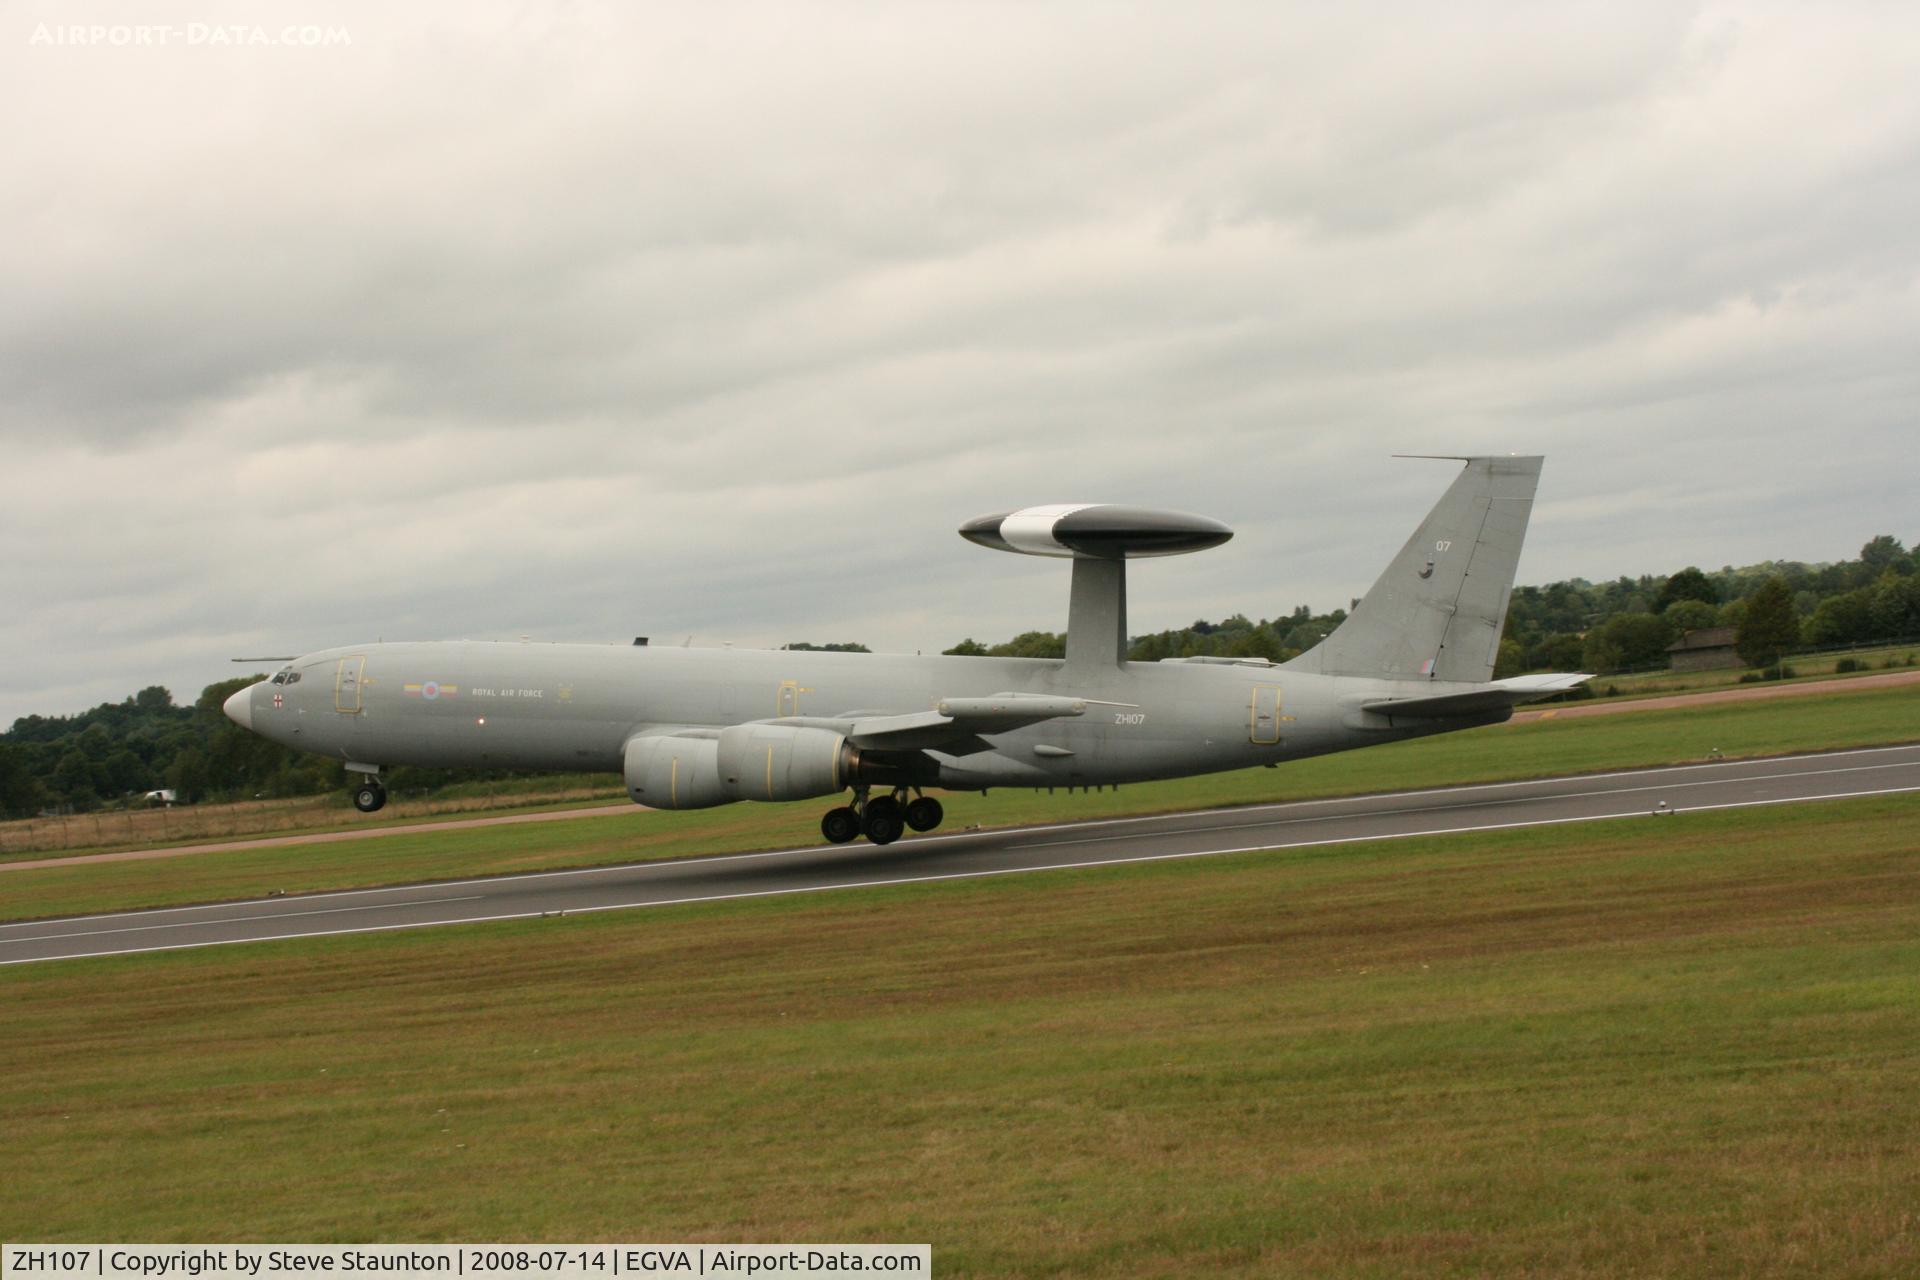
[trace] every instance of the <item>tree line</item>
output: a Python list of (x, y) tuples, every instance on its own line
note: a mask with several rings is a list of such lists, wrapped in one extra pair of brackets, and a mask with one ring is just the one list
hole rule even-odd
[(177, 706), (169, 689), (152, 685), (118, 703), (106, 703), (71, 716), (30, 715), (16, 720), (0, 740), (0, 810), (8, 817), (29, 816), (51, 807), (84, 811), (135, 798), (148, 791), (170, 788), (182, 801), (310, 794), (344, 784), (340, 763), (286, 748), (243, 730), (226, 718), (221, 709), (228, 695), (262, 677), (241, 676), (206, 687), (192, 706)]
[[(1765, 666), (1799, 646), (1834, 647), (1920, 637), (1920, 559), (1889, 534), (1870, 539), (1856, 560), (1823, 564), (1778, 561), (1708, 572), (1691, 565), (1670, 575), (1623, 576), (1600, 584), (1577, 578), (1540, 586), (1518, 586), (1512, 594), (1495, 675), (1501, 677), (1533, 671), (1591, 671), (1602, 674), (1666, 666), (1669, 646), (1691, 631), (1717, 627), (1732, 628), (1748, 665)], [(1285, 662), (1314, 646), (1347, 618), (1345, 609), (1320, 614), (1300, 605), (1285, 613), (1256, 621), (1243, 614), (1132, 638), (1129, 658), (1144, 661), (1200, 656), (1251, 657)], [(970, 638), (943, 652), (956, 655), (1062, 657), (1065, 634), (1032, 630), (991, 646)]]
[[(1614, 672), (1665, 665), (1668, 646), (1689, 631), (1718, 626), (1734, 628), (1748, 665), (1765, 666), (1796, 647), (1865, 644), (1920, 636), (1920, 559), (1889, 534), (1867, 542), (1856, 560), (1828, 564), (1773, 562), (1709, 573), (1691, 565), (1670, 575), (1624, 576), (1602, 584), (1579, 579), (1514, 589), (1495, 674), (1500, 677), (1538, 670)], [(176, 706), (170, 691), (157, 685), (73, 716), (24, 716), (0, 737), (0, 814), (18, 818), (56, 807), (85, 811), (167, 787), (183, 801), (311, 794), (345, 786), (341, 763), (279, 746), (232, 724), (220, 710), (227, 696), (261, 677), (242, 676), (206, 687), (191, 706)], [(1133, 637), (1128, 653), (1135, 662), (1201, 656), (1249, 657), (1284, 662), (1316, 644), (1347, 618), (1346, 609), (1318, 613), (1303, 605), (1258, 622), (1243, 615)], [(1033, 630), (991, 646), (969, 638), (943, 652), (956, 655), (1056, 658), (1064, 655), (1065, 634)], [(389, 786), (422, 789), (483, 774), (404, 769), (391, 771)], [(793, 642), (787, 649), (865, 652), (858, 642)]]

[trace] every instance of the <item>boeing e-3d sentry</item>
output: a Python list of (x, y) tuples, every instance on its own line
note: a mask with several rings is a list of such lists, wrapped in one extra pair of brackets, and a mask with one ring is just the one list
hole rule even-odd
[(224, 711), (239, 724), (276, 742), (338, 758), (361, 777), (354, 803), (368, 813), (386, 803), (379, 770), (395, 765), (621, 772), (634, 802), (665, 810), (850, 796), (821, 819), (826, 840), (883, 843), (942, 822), (942, 805), (924, 790), (979, 791), (1000, 787), (1083, 789), (1233, 770), (1500, 722), (1517, 706), (1577, 685), (1585, 674), (1492, 678), (1505, 613), (1541, 467), (1540, 457), (1459, 457), (1466, 466), (1351, 614), (1320, 644), (1293, 660), (1194, 658), (1130, 663), (1126, 619), (1127, 561), (1215, 548), (1233, 535), (1223, 524), (1182, 513), (1100, 504), (1037, 506), (968, 520), (959, 533), (981, 546), (1072, 561), (1065, 660), (473, 641), (368, 644), (311, 652), (227, 700)]

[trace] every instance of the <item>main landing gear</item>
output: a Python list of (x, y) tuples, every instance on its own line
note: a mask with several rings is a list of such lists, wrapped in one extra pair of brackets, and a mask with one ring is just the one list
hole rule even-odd
[(367, 777), (356, 788), (353, 794), (353, 803), (360, 812), (371, 813), (381, 809), (387, 801), (387, 791), (377, 778)]
[(829, 810), (821, 820), (822, 835), (831, 843), (842, 844), (862, 834), (875, 845), (887, 845), (898, 839), (908, 827), (916, 831), (931, 831), (943, 821), (944, 809), (938, 800), (919, 794), (909, 802), (906, 788), (898, 788), (891, 794), (868, 799), (866, 787), (856, 787), (854, 804)]

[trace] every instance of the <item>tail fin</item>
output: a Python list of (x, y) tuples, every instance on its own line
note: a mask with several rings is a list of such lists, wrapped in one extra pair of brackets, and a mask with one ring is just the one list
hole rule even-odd
[(1464, 457), (1466, 466), (1350, 616), (1320, 644), (1286, 666), (1326, 674), (1483, 683), (1491, 679), (1507, 607), (1542, 462), (1541, 456)]

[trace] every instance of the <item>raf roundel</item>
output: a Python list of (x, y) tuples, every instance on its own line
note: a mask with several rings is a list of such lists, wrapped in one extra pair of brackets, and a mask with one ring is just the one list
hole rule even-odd
[(1119, 560), (1190, 553), (1219, 546), (1234, 536), (1231, 529), (1213, 519), (1174, 511), (1105, 504), (1053, 504), (977, 517), (960, 526), (959, 534), (972, 542), (998, 550), (1035, 555), (1083, 559)]

